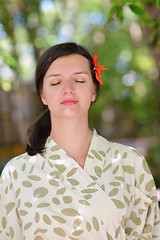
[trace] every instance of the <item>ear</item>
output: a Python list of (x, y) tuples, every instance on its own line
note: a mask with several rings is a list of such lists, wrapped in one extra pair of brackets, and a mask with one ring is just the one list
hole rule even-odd
[(92, 96), (91, 101), (94, 102), (96, 98), (96, 90), (94, 90)]
[(46, 99), (45, 100), (45, 96), (43, 92), (43, 90), (40, 95), (42, 103), (45, 105), (48, 105)]
[(96, 86), (95, 85), (93, 91), (92, 95), (91, 102), (94, 102), (96, 99), (97, 94), (96, 90)]

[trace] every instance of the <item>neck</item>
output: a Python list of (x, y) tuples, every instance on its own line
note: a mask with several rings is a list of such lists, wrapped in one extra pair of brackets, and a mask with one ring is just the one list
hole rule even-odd
[(88, 118), (84, 120), (85, 119), (67, 119), (63, 120), (59, 119), (58, 120), (57, 122), (55, 118), (51, 120), (53, 121), (52, 122), (51, 135), (50, 133), (51, 138), (69, 154), (72, 158), (76, 159), (83, 159), (83, 163), (84, 163), (90, 144), (92, 138), (92, 134), (88, 126)]
[[(51, 135), (50, 133), (51, 138), (56, 141), (56, 143), (60, 142), (62, 143), (64, 142), (65, 144), (74, 143), (74, 145), (80, 143), (80, 141), (84, 141), (87, 136), (91, 134), (91, 132), (88, 126), (88, 121), (89, 120), (85, 121), (82, 119), (67, 119), (63, 120), (59, 119), (58, 120), (57, 122), (55, 118), (51, 121), (52, 128), (51, 129)], [(76, 139), (76, 143), (75, 141)]]

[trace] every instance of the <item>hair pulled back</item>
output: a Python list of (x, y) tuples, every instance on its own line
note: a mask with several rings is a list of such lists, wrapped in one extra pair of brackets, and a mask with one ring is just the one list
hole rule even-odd
[[(43, 53), (38, 62), (36, 70), (35, 79), (36, 90), (38, 95), (40, 96), (43, 86), (43, 79), (46, 73), (53, 61), (54, 61), (58, 58), (63, 56), (67, 56), (73, 54), (78, 54), (83, 56), (89, 60), (89, 66), (90, 66), (93, 83), (96, 85), (96, 90), (98, 94), (99, 88), (99, 83), (96, 79), (94, 71), (93, 59), (89, 52), (83, 47), (82, 46), (72, 42), (67, 42), (69, 43), (64, 43), (55, 45), (51, 47)], [(45, 149), (45, 145), (47, 138), (50, 134), (51, 128), (51, 121), (49, 108), (42, 113), (42, 114), (28, 130), (27, 133), (27, 137), (28, 141), (26, 149), (29, 155), (34, 155), (38, 153), (43, 153), (44, 149)]]

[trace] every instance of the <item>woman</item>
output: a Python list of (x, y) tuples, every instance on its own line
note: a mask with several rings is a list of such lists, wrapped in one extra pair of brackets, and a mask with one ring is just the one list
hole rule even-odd
[(0, 239), (5, 240), (12, 239), (39, 240), (43, 239), (47, 240), (60, 239), (82, 240), (89, 239), (100, 240), (109, 239), (127, 240), (140, 239), (160, 239), (160, 226), (159, 213), (154, 182), (151, 174), (144, 158), (132, 148), (108, 141), (97, 134), (95, 130), (90, 130), (88, 126), (88, 113), (91, 103), (95, 101), (101, 79), (99, 73), (105, 67), (97, 65), (97, 55), (93, 60), (91, 56), (83, 47), (73, 43), (65, 43), (51, 47), (40, 58), (36, 72), (36, 85), (37, 91), (43, 103), (48, 109), (29, 130), (27, 152), (11, 160), (4, 169), (1, 177), (0, 194)]

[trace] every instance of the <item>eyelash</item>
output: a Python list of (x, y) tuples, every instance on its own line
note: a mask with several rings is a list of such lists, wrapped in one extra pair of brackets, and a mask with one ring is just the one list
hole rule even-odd
[(54, 86), (60, 84), (60, 82), (58, 82), (56, 83), (53, 84), (52, 82), (51, 86)]
[(86, 81), (77, 81), (77, 80), (74, 82), (80, 83), (84, 83)]
[[(51, 86), (55, 86), (61, 83), (59, 82), (55, 83), (52, 83)], [(75, 80), (75, 82), (80, 83), (84, 83), (86, 82), (82, 80), (82, 81)]]

